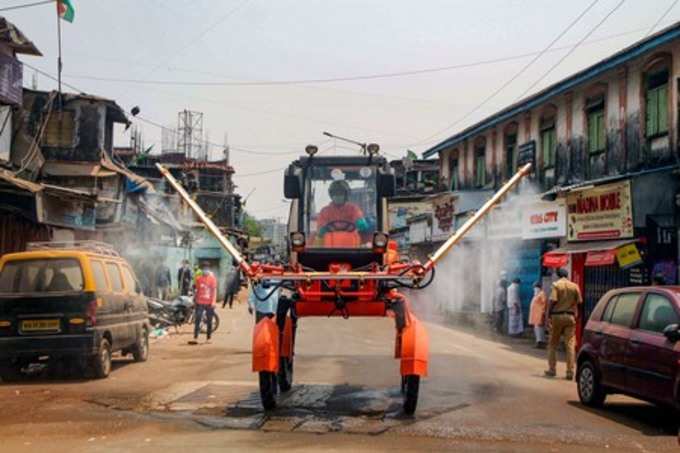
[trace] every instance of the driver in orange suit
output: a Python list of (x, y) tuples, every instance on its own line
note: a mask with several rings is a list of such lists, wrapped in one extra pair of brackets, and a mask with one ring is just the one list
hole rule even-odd
[(349, 244), (349, 239), (341, 240), (344, 244), (327, 244), (328, 240), (324, 239), (324, 244), (329, 245), (356, 246), (360, 240), (357, 231), (361, 233), (367, 232), (370, 228), (360, 207), (353, 203), (348, 201), (351, 189), (348, 183), (342, 179), (331, 183), (329, 190), (329, 194), (331, 198), (331, 203), (324, 207), (319, 214), (317, 221), (319, 226), (319, 236), (323, 238), (329, 233), (337, 232), (356, 237), (355, 243)]

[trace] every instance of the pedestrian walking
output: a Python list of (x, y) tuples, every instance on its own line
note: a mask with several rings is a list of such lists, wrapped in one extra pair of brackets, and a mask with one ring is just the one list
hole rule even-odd
[(502, 277), (499, 282), (494, 295), (493, 316), (494, 327), (497, 333), (502, 334), (505, 332), (504, 328), (507, 310), (507, 281)]
[(546, 316), (546, 306), (547, 304), (546, 297), (543, 291), (541, 282), (538, 281), (534, 283), (534, 295), (531, 302), (529, 317), (529, 324), (533, 326), (535, 338), (535, 347), (543, 350), (546, 346), (545, 321)]
[(519, 278), (515, 278), (508, 287), (507, 292), (508, 322), (508, 334), (511, 336), (522, 336), (524, 329), (520, 293), (520, 284), (521, 282)]
[(274, 289), (272, 282), (264, 281), (257, 284), (251, 284), (250, 291), (248, 297), (248, 310), (250, 314), (255, 314), (255, 322), (257, 323), (266, 316), (271, 317), (275, 315), (277, 309), (280, 290), (278, 289)]
[(189, 261), (186, 259), (182, 261), (182, 266), (178, 269), (177, 278), (178, 284), (178, 288), (180, 295), (184, 296), (188, 296), (192, 288), (193, 280), (193, 274), (190, 266), (189, 265)]
[(156, 271), (156, 277), (155, 279), (157, 295), (159, 299), (166, 300), (168, 297), (169, 291), (171, 284), (171, 276), (169, 268), (165, 264), (161, 264)]
[(204, 265), (201, 275), (196, 278), (195, 306), (194, 321), (194, 338), (188, 344), (196, 345), (200, 332), (200, 327), (204, 315), (206, 317), (207, 333), (207, 338), (206, 342), (209, 343), (211, 339), (212, 329), (212, 322), (214, 314), (214, 308), (216, 303), (217, 287), (217, 282), (215, 277), (211, 271)]
[(240, 268), (237, 264), (232, 267), (231, 271), (228, 273), (225, 288), (225, 294), (223, 303), (222, 308), (225, 308), (228, 304), (230, 309), (234, 308), (233, 307), (233, 302), (234, 298), (240, 289)]
[(548, 361), (549, 369), (544, 373), (548, 377), (556, 377), (556, 350), (563, 336), (566, 348), (566, 379), (572, 380), (574, 375), (575, 355), (575, 335), (576, 317), (579, 305), (583, 303), (579, 287), (568, 279), (568, 272), (561, 267), (557, 272), (558, 280), (552, 286), (548, 303), (548, 311), (550, 323), (550, 335), (548, 349)]

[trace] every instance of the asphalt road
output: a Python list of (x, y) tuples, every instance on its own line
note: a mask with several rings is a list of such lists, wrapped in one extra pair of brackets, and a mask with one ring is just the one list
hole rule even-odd
[(298, 330), (294, 389), (282, 399), (278, 410), (265, 416), (260, 408), (255, 375), (250, 372), (250, 346), (252, 321), (242, 303), (233, 310), (220, 310), (222, 325), (211, 344), (188, 345), (189, 329), (153, 342), (150, 361), (139, 365), (121, 357), (108, 380), (54, 380), (36, 375), (16, 383), (0, 384), (0, 451), (157, 452), (248, 450), (363, 451), (400, 450), (529, 451), (677, 451), (676, 424), (671, 413), (626, 397), (611, 397), (603, 410), (591, 410), (579, 405), (574, 382), (543, 378), (544, 352), (533, 350), (528, 342), (497, 339), (474, 332), (469, 327), (453, 328), (428, 322), (431, 349), (430, 376), (421, 384), (421, 397), (415, 418), (404, 417), (400, 412), (398, 362), (393, 359), (394, 327), (390, 319), (302, 319)]

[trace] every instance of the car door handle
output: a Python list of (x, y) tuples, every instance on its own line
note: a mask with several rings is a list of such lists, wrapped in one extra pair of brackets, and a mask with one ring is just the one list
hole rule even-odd
[(630, 340), (630, 342), (631, 344), (636, 346), (640, 345), (640, 341), (638, 340)]

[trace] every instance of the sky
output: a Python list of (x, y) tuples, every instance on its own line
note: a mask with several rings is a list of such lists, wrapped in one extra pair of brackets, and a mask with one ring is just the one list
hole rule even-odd
[[(316, 144), (326, 155), (359, 153), (356, 147), (322, 136), (323, 130), (364, 142), (377, 142), (388, 158), (401, 158), (409, 148), (418, 153), (515, 101), (614, 9), (622, 0), (476, 0), (210, 0), (71, 0), (77, 13), (73, 24), (63, 22), (63, 81), (89, 93), (116, 100), (127, 111), (138, 105), (144, 119), (176, 129), (178, 112), (184, 109), (203, 112), (204, 128), (213, 144), (223, 144), (227, 134), (238, 193), (248, 197), (246, 209), (259, 218), (288, 216), (282, 193), (283, 167), (303, 153), (306, 144)], [(627, 0), (529, 94), (551, 84), (643, 38), (670, 7), (674, 5), (657, 30), (680, 19), (680, 7), (675, 0)], [(43, 57), (20, 56), (21, 60), (55, 76), (57, 63), (57, 24), (54, 4), (0, 12), (24, 32), (43, 53)], [(589, 7), (586, 14), (525, 72), (480, 108), (475, 108), (535, 57), (529, 54), (543, 50)], [(454, 66), (466, 66), (417, 74), (346, 81), (318, 82), (322, 79), (376, 75)], [(145, 144), (160, 147), (161, 128), (136, 120), (143, 132)], [(54, 89), (57, 83), (38, 74), (38, 89)], [(0, 0), (0, 8), (35, 2), (31, 0)], [(236, 82), (300, 81), (304, 83), (232, 85)], [(24, 85), (30, 86), (34, 71), (25, 67)], [(121, 132), (115, 141), (122, 146), (129, 142), (129, 134)], [(212, 155), (217, 158), (222, 151), (214, 145)]]

